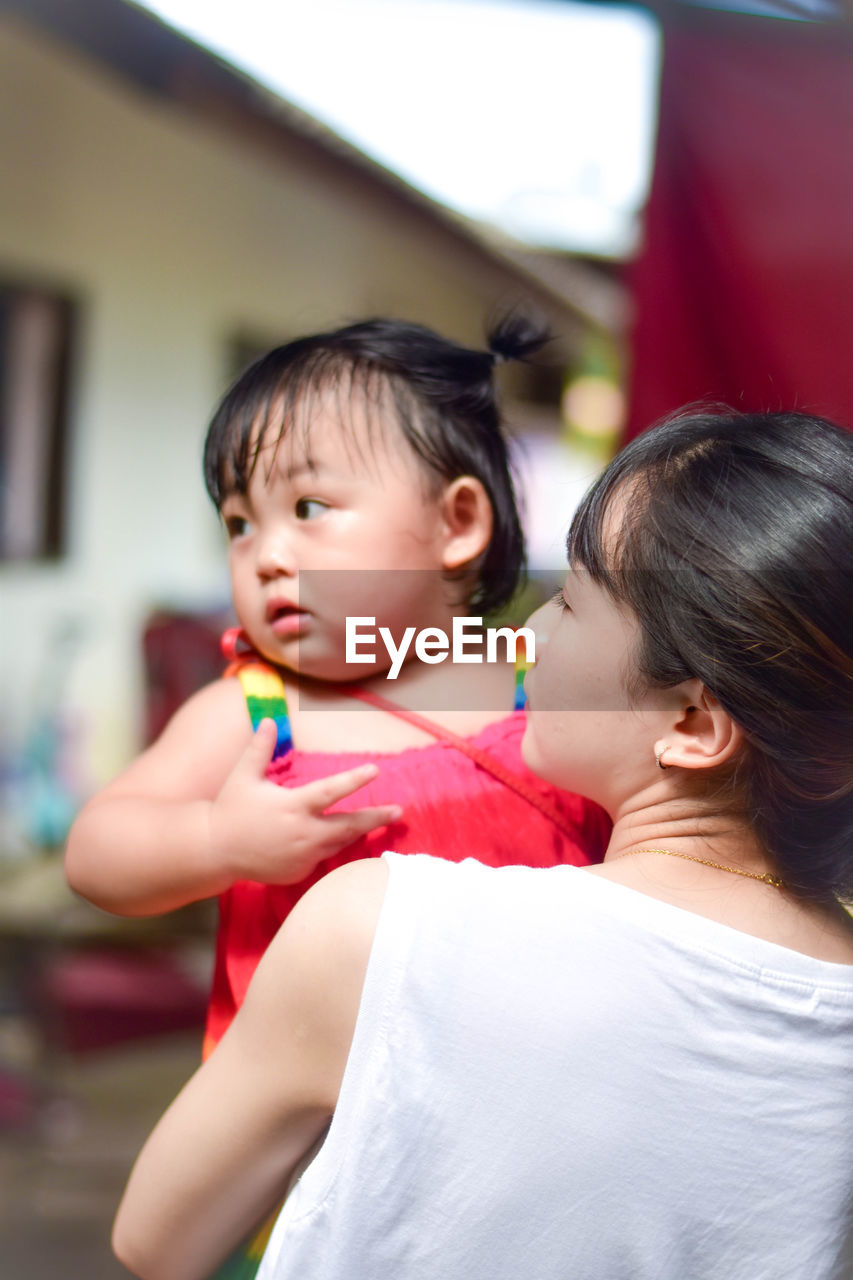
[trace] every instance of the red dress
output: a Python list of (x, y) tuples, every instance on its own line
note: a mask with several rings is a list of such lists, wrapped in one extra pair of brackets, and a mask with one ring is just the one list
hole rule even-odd
[(334, 856), (319, 863), (311, 875), (296, 885), (276, 886), (255, 882), (238, 882), (220, 897), (220, 926), (205, 1046), (208, 1052), (221, 1037), (242, 1002), (258, 962), (288, 913), (310, 886), (335, 867), (354, 860), (377, 856), (389, 849), (404, 853), (427, 852), (456, 862), (471, 856), (490, 866), (519, 864), (545, 867), (560, 863), (585, 865), (602, 859), (611, 827), (606, 814), (593, 802), (556, 788), (532, 774), (521, 760), (520, 747), (526, 716), (518, 710), (469, 739), (541, 797), (554, 814), (552, 818), (445, 740), (393, 753), (349, 752), (334, 753), (290, 751), (270, 765), (267, 776), (281, 786), (298, 786), (369, 761), (381, 764), (379, 776), (334, 807), (334, 812), (395, 802), (405, 810), (400, 821), (363, 836)]

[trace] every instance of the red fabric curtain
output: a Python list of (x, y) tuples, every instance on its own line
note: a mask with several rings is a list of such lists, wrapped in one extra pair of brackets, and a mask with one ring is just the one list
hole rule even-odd
[(706, 398), (749, 410), (798, 409), (824, 415), (853, 428), (853, 41), (849, 28), (710, 14), (666, 26), (657, 152), (643, 249), (628, 274), (636, 305), (628, 438), (684, 403)]

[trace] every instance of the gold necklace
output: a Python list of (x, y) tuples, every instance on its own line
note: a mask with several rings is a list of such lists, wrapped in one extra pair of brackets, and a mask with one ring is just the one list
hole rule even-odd
[(779, 889), (786, 889), (785, 883), (779, 878), (769, 873), (759, 874), (683, 853), (661, 848), (644, 847), (619, 856), (623, 857), (641, 853), (654, 853), (677, 857), (688, 860), (717, 869), (760, 881)]

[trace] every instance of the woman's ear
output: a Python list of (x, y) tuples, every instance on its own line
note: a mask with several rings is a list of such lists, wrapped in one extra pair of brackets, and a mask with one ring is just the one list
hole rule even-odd
[(744, 739), (743, 731), (699, 680), (690, 680), (679, 687), (682, 692), (681, 705), (667, 733), (655, 743), (655, 756), (662, 768), (706, 769), (716, 767), (728, 761), (740, 748)]
[(481, 481), (475, 477), (466, 475), (457, 478), (447, 486), (441, 498), (441, 510), (443, 525), (442, 567), (447, 570), (459, 569), (477, 558), (487, 547), (492, 537), (493, 525), (493, 514), (491, 502)]

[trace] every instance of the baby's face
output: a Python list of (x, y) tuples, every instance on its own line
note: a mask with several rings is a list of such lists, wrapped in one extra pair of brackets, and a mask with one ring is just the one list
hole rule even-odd
[[(230, 494), (221, 505), (229, 540), (229, 557), (234, 604), (239, 620), (256, 649), (273, 663), (325, 680), (354, 680), (372, 674), (371, 667), (345, 663), (345, 617), (373, 617), (399, 638), (406, 626), (440, 625), (446, 614), (446, 592), (442, 574), (442, 522), (439, 498), (428, 494), (426, 478), (395, 423), (370, 422), (366, 408), (351, 401), (343, 423), (332, 394), (312, 400), (310, 421), (288, 431), (280, 441), (268, 429), (245, 495)], [(387, 664), (387, 656), (378, 645), (375, 671)]]

